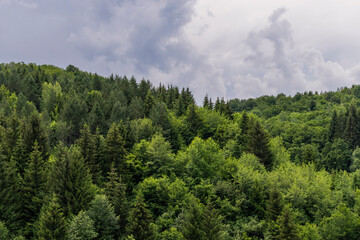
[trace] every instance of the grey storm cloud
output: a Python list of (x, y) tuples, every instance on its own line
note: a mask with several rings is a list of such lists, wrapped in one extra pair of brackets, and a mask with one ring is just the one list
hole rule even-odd
[[(193, 14), (194, 0), (178, 0), (166, 1), (150, 0), (148, 1), (106, 1), (101, 7), (91, 6), (89, 10), (85, 11), (84, 19), (92, 19), (90, 21), (75, 32), (70, 35), (69, 41), (76, 45), (83, 52), (86, 57), (91, 58), (102, 56), (109, 61), (115, 62), (119, 61), (132, 64), (135, 70), (144, 74), (148, 73), (149, 68), (155, 67), (165, 72), (171, 71), (173, 66), (176, 66), (180, 62), (189, 61), (188, 56), (191, 50), (189, 45), (183, 38), (181, 30), (184, 25), (190, 21)], [(96, 14), (90, 9), (95, 9)]]
[[(190, 87), (199, 103), (206, 93), (211, 97), (244, 98), (281, 93), (292, 94), (303, 91), (314, 90), (334, 90), (339, 87), (358, 83), (360, 75), (360, 64), (355, 64), (344, 66), (337, 61), (334, 51), (338, 54), (340, 50), (332, 49), (333, 43), (320, 51), (315, 48), (310, 49), (297, 41), (294, 36), (297, 30), (287, 18), (288, 11), (283, 7), (268, 11), (269, 15), (267, 22), (251, 27), (245, 32), (237, 27), (245, 27), (232, 23), (246, 18), (239, 14), (230, 18), (222, 25), (218, 23), (223, 15), (219, 14), (216, 8), (203, 9), (203, 15), (197, 7), (200, 2), (212, 4), (220, 9), (220, 3), (210, 0), (199, 1), (195, 0), (79, 0), (75, 1), (65, 0), (0, 0), (0, 58), (2, 62), (17, 61), (34, 62), (40, 64), (52, 64), (64, 67), (71, 63), (84, 70), (94, 72), (107, 76), (112, 73), (122, 75), (134, 75), (137, 79), (145, 78), (155, 83), (172, 84), (181, 87)], [(358, 62), (356, 54), (350, 56), (353, 62)], [(333, 56), (329, 61), (327, 56)]]

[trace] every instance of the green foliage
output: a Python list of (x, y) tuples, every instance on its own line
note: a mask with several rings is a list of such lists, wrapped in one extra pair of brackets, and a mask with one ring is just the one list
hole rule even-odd
[(269, 147), (269, 138), (267, 134), (262, 128), (259, 122), (258, 123), (257, 121), (253, 123), (251, 128), (249, 130), (249, 134), (248, 132), (249, 138), (247, 148), (247, 150), (257, 156), (268, 171), (272, 167), (273, 163), (273, 155), (270, 150)]
[(68, 149), (60, 143), (56, 150), (56, 154), (52, 160), (48, 176), (47, 188), (49, 192), (54, 193), (58, 196), (60, 206), (63, 208), (65, 217), (76, 214), (87, 207), (94, 196), (95, 191), (91, 179), (91, 175), (89, 174), (89, 170), (86, 166), (79, 152), (76, 148)]
[(116, 238), (117, 236), (119, 226), (118, 225), (118, 218), (115, 214), (113, 206), (110, 204), (105, 195), (96, 195), (93, 201), (91, 202), (89, 210), (87, 211), (87, 215), (93, 220), (96, 233), (98, 233), (98, 239), (105, 240), (110, 240)]
[(153, 227), (151, 223), (153, 222), (151, 215), (142, 197), (141, 196), (137, 196), (133, 207), (131, 211), (130, 211), (127, 230), (128, 234), (133, 236), (134, 239), (138, 239), (151, 240), (155, 239), (155, 232)]
[(190, 90), (161, 84), (155, 87), (148, 81), (111, 75), (106, 78), (82, 71), (71, 64), (65, 70), (53, 66), (18, 63), (0, 64), (0, 217), (0, 234), (6, 235), (5, 239), (63, 239), (66, 231), (67, 239), (308, 239), (358, 239), (360, 204), (360, 172), (359, 168), (360, 120), (360, 86), (342, 88), (335, 92), (307, 92), (289, 96), (282, 94), (243, 100), (235, 99), (228, 101), (219, 97), (214, 104), (208, 96), (204, 97), (203, 107), (197, 106)]
[(323, 161), (322, 165), (326, 168), (325, 169), (329, 171), (334, 170), (349, 170), (349, 169), (351, 162), (351, 156), (352, 152), (351, 152), (349, 144), (342, 139), (335, 139), (333, 143), (328, 142), (325, 146), (322, 153), (323, 155)]
[(120, 126), (116, 124), (112, 124), (111, 128), (109, 130), (105, 140), (104, 153), (105, 162), (101, 164), (103, 168), (103, 172), (105, 173), (109, 172), (111, 163), (112, 164), (113, 162), (115, 166), (122, 174), (124, 172), (125, 164), (125, 156), (126, 152), (124, 138), (121, 131), (121, 127)]
[(298, 227), (295, 221), (294, 216), (289, 206), (286, 206), (283, 211), (281, 215), (278, 218), (276, 222), (274, 239), (288, 240), (295, 240), (300, 239)]
[(112, 164), (110, 171), (108, 175), (108, 181), (106, 184), (105, 192), (111, 205), (114, 207), (114, 211), (117, 216), (119, 216), (119, 223), (121, 231), (124, 232), (125, 227), (128, 213), (128, 202), (126, 196), (126, 185), (122, 183), (113, 165)]
[(330, 217), (324, 218), (321, 223), (321, 227), (320, 231), (324, 239), (350, 239), (348, 240), (355, 239), (359, 239), (359, 235), (360, 219), (358, 215), (354, 213), (348, 208), (344, 204), (340, 204), (333, 213)]
[(88, 240), (96, 238), (99, 234), (95, 231), (94, 222), (88, 215), (85, 211), (81, 211), (75, 216), (74, 216), (72, 220), (69, 224), (67, 232), (67, 239), (76, 240)]
[(9, 232), (3, 221), (0, 221), (0, 240), (8, 240), (10, 236), (9, 237)]
[(51, 239), (53, 240), (60, 239), (64, 239), (66, 225), (62, 210), (58, 202), (58, 197), (54, 194), (53, 195), (47, 206), (43, 207), (40, 213), (39, 218), (36, 224), (36, 232), (38, 239), (43, 240)]

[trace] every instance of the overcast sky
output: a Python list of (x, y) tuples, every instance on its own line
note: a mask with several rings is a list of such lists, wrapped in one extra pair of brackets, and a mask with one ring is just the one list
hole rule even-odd
[(189, 87), (199, 101), (207, 92), (210, 97), (245, 98), (282, 93), (289, 94), (311, 90), (327, 91), (360, 83), (360, 32), (358, 28), (360, 20), (360, 2), (353, 0), (272, 0), (80, 0), (0, 0), (0, 62), (21, 61), (27, 63), (50, 64), (62, 67), (72, 64), (87, 72), (96, 72), (106, 77), (112, 73), (120, 75), (135, 76), (139, 81), (143, 78), (148, 79), (156, 85), (160, 83), (176, 85), (180, 87)]

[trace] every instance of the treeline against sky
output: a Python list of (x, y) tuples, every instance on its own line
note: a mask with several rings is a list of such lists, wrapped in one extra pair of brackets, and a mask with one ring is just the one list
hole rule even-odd
[(0, 239), (224, 239), (360, 239), (360, 233), (360, 95), (360, 87), (343, 88), (335, 92), (318, 93), (308, 92), (291, 97), (283, 94), (244, 100), (209, 99), (206, 95), (201, 106), (197, 106), (190, 90), (165, 85), (153, 86), (150, 81), (117, 76), (104, 77), (81, 71), (70, 64), (65, 70), (53, 66), (17, 63), (0, 64)]

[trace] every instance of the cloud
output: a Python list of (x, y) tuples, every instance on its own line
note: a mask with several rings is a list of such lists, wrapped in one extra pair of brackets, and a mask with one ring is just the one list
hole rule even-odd
[(14, 4), (22, 7), (29, 8), (36, 8), (38, 7), (37, 3), (36, 3), (32, 1), (16, 0), (0, 0), (0, 6), (3, 5), (9, 5)]
[[(280, 93), (291, 94), (298, 92), (312, 90), (326, 91), (357, 83), (360, 76), (360, 35), (350, 25), (359, 20), (354, 1), (346, 4), (337, 0), (328, 4), (325, 10), (314, 5), (309, 9), (310, 0), (296, 1), (281, 0), (274, 2), (262, 0), (247, 1), (243, 0), (229, 0), (221, 3), (215, 0), (105, 0), (101, 1), (95, 0), (38, 0), (34, 1), (14, 0), (0, 0), (0, 59), (5, 62), (20, 61), (59, 65), (65, 67), (70, 63), (86, 71), (95, 72), (107, 76), (112, 73), (122, 75), (134, 75), (137, 79), (146, 78), (156, 85), (160, 83), (176, 85), (180, 87), (190, 87), (199, 104), (206, 93), (211, 97), (244, 98)], [(321, 6), (326, 0), (319, 0)], [(330, 14), (337, 17), (326, 17)], [(335, 21), (340, 17), (342, 21)]]
[(247, 54), (242, 58), (237, 59), (240, 63), (241, 68), (231, 69), (225, 76), (236, 76), (231, 78), (231, 87), (228, 87), (227, 96), (232, 98), (236, 97), (243, 98), (265, 95), (282, 93), (291, 94), (298, 92), (313, 90), (333, 90), (343, 85), (350, 85), (358, 82), (356, 77), (359, 67), (355, 66), (347, 69), (340, 65), (339, 63), (325, 60), (321, 52), (314, 50), (303, 49), (297, 46), (293, 39), (291, 25), (286, 19), (282, 19), (286, 11), (283, 7), (273, 11), (268, 20), (268, 24), (262, 29), (258, 31), (251, 31), (243, 42)]

